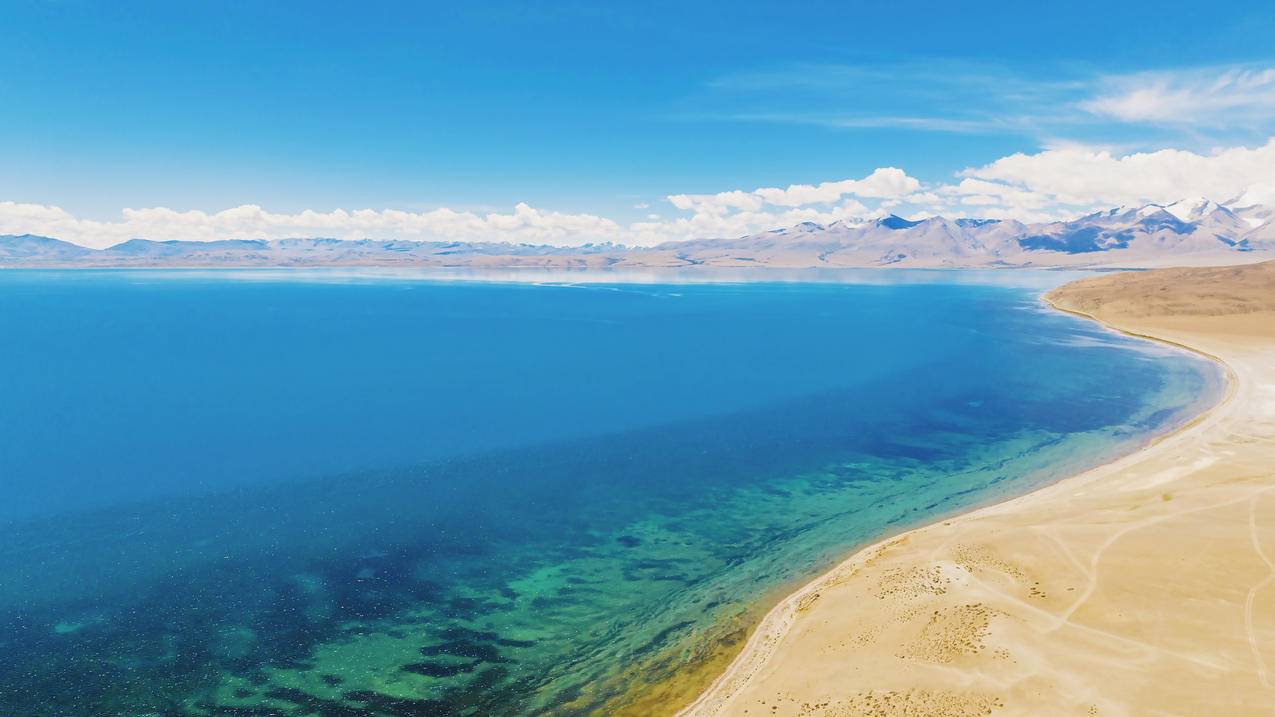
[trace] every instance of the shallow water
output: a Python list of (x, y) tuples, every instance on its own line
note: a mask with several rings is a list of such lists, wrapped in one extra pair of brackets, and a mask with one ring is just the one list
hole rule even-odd
[(466, 715), (611, 713), (740, 641), (761, 600), (822, 570), (859, 543), (935, 516), (1023, 491), (1124, 451), (1182, 422), (1219, 393), (1219, 372), (1200, 358), (1112, 333), (1041, 307), (1036, 295), (1068, 274), (1011, 272), (846, 272), (770, 275), (774, 281), (734, 284), (734, 277), (536, 275), (538, 282), (471, 281), (407, 272), (0, 272), (0, 620), (0, 706), (23, 715)]

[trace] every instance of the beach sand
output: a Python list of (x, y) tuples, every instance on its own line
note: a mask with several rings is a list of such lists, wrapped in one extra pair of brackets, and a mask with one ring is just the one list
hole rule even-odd
[(731, 667), (682, 715), (1235, 715), (1275, 713), (1275, 262), (1224, 269), (1174, 269), (1104, 276), (1068, 284), (1046, 296), (1058, 308), (1088, 315), (1120, 330), (1190, 347), (1224, 363), (1231, 377), (1226, 399), (1193, 423), (1132, 455), (1028, 495), (925, 527), (870, 546), (781, 602), (765, 617)]

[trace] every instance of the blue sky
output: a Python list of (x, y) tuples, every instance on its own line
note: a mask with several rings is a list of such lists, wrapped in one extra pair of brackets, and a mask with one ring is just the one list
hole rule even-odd
[[(117, 221), (124, 207), (212, 213), (247, 204), (277, 213), (388, 208), (407, 212), (510, 213), (520, 201), (540, 212), (601, 217), (621, 227), (678, 216), (666, 197), (858, 179), (882, 167), (899, 167), (925, 191), (960, 181), (956, 173), (1015, 154), (1080, 148), (1114, 155), (1171, 148), (1208, 156), (1221, 148), (1262, 148), (1275, 130), (1275, 34), (1275, 2), (879, 3), (460, 3), (48, 2), (0, 1), (0, 100), (0, 202), (61, 210), (79, 220)], [(996, 205), (995, 210), (1047, 213), (1089, 203), (1054, 192), (1049, 209)], [(1174, 97), (1196, 107), (1201, 94), (1213, 103), (1198, 113), (1176, 111)], [(941, 209), (909, 200), (908, 210)], [(1018, 178), (986, 177), (1021, 188)]]

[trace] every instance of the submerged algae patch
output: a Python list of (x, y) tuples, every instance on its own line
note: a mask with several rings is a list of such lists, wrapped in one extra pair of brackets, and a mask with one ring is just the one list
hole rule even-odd
[[(635, 558), (639, 566), (670, 561), (703, 566), (693, 589), (669, 591), (657, 575), (636, 585), (615, 556), (597, 555), (550, 563), (517, 582), (525, 601), (488, 616), (493, 627), (497, 616), (505, 627), (522, 626), (521, 634), (540, 629), (539, 640), (504, 639), (502, 630), (459, 627), (441, 641), (414, 650), (431, 661), (409, 663), (398, 668), (435, 680), (424, 683), (392, 683), (382, 669), (358, 657), (369, 645), (359, 646), (359, 639), (320, 646), (307, 669), (271, 671), (271, 682), (298, 685), (301, 674), (339, 665), (367, 665), (369, 671), (346, 679), (365, 693), (430, 695), (450, 703), (474, 707), (500, 685), (508, 687), (503, 706), (486, 703), (484, 713), (514, 714), (521, 710), (574, 714), (619, 709), (634, 679), (656, 682), (672, 678), (719, 645), (739, 640), (738, 618), (746, 613), (760, 586), (804, 577), (836, 557), (846, 540), (867, 540), (868, 532), (846, 534), (849, 521), (875, 516), (871, 524), (905, 525), (913, 519), (915, 498), (930, 495), (942, 506), (945, 479), (955, 475), (992, 485), (1004, 466), (1000, 461), (932, 466), (909, 462), (875, 465), (876, 481), (841, 481), (836, 477), (844, 468), (780, 480), (783, 491), (749, 490), (715, 502), (703, 515), (678, 518), (679, 526), (702, 526), (692, 531), (671, 531), (658, 515), (623, 528), (646, 536), (662, 558)], [(585, 573), (604, 587), (588, 599), (547, 612), (534, 597)], [(1061, 456), (1049, 455), (1044, 437), (1015, 439), (1014, 452), (1038, 461), (1018, 468), (1040, 472)], [(368, 635), (373, 652), (402, 659), (411, 654), (401, 647), (392, 649)], [(570, 634), (583, 623), (581, 613), (607, 617), (588, 634)], [(438, 621), (417, 614), (397, 625), (399, 630)], [(501, 673), (479, 672), (482, 666), (504, 666)], [(641, 611), (627, 620), (619, 617), (634, 609)], [(650, 606), (658, 595), (663, 602), (657, 610)], [(1026, 450), (1034, 444), (1045, 454)], [(330, 698), (343, 701), (344, 690)], [(526, 645), (513, 649), (502, 642)]]

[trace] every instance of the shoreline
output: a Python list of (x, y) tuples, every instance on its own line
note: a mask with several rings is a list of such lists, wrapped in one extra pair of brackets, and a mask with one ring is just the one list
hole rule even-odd
[(1006, 511), (1024, 503), (1043, 500), (1055, 492), (1086, 484), (1096, 477), (1119, 470), (1126, 464), (1140, 461), (1167, 444), (1183, 440), (1206, 430), (1210, 422), (1236, 401), (1242, 381), (1234, 367), (1223, 358), (1198, 346), (1133, 330), (1110, 322), (1090, 313), (1060, 305), (1050, 296), (1057, 288), (1041, 294), (1040, 300), (1054, 310), (1091, 321), (1120, 334), (1173, 347), (1207, 359), (1222, 369), (1224, 385), (1220, 398), (1185, 422), (1108, 461), (1069, 475), (1023, 494), (992, 503), (973, 507), (950, 516), (942, 516), (918, 526), (887, 535), (854, 551), (846, 558), (785, 597), (767, 611), (751, 632), (744, 646), (723, 672), (691, 702), (674, 713), (678, 717), (711, 717), (723, 713), (770, 663), (792, 631), (799, 616), (821, 597), (821, 593), (852, 577), (885, 550), (904, 543), (913, 535), (941, 526), (947, 526)]

